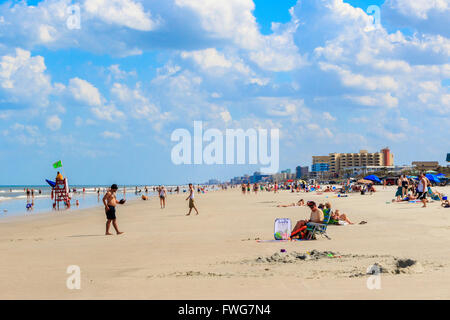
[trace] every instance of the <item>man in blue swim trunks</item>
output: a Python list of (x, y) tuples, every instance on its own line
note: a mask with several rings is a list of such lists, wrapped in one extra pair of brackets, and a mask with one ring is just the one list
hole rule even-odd
[(116, 197), (116, 193), (119, 187), (115, 184), (113, 184), (110, 189), (105, 195), (103, 198), (103, 202), (105, 206), (105, 211), (107, 219), (106, 226), (106, 231), (105, 235), (113, 235), (109, 232), (110, 228), (112, 222), (114, 228), (116, 231), (117, 235), (123, 234), (123, 232), (120, 232), (117, 225), (116, 218), (116, 208), (117, 204), (124, 204), (126, 200), (123, 200), (117, 201)]

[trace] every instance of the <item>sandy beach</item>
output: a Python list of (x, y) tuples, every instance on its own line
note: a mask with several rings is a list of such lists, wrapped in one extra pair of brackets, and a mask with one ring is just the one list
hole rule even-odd
[[(450, 209), (441, 208), (439, 202), (430, 203), (427, 209), (416, 203), (389, 203), (395, 193), (394, 186), (384, 190), (379, 185), (374, 195), (350, 194), (348, 198), (337, 198), (334, 194), (294, 193), (283, 191), (277, 194), (265, 192), (243, 196), (237, 188), (197, 195), (197, 204), (201, 215), (186, 217), (187, 203), (184, 194), (169, 196), (166, 210), (160, 210), (158, 198), (152, 197), (150, 201), (134, 200), (118, 208), (118, 225), (126, 234), (119, 236), (104, 236), (105, 213), (100, 207), (72, 212), (60, 212), (0, 220), (0, 299), (450, 299), (450, 251), (447, 244), (450, 239)], [(320, 237), (315, 241), (274, 242), (258, 243), (256, 239), (273, 240), (273, 223), (276, 218), (290, 218), (293, 222), (310, 217), (308, 207), (276, 208), (277, 204), (290, 203), (301, 198), (321, 202), (330, 201), (334, 209), (341, 209), (353, 222), (367, 221), (365, 225), (329, 226), (328, 231), (331, 240)], [(368, 290), (366, 270), (375, 263), (382, 267), (381, 289)], [(78, 265), (81, 270), (81, 290), (69, 290), (66, 286), (68, 265)], [(437, 188), (448, 195), (450, 187)], [(333, 252), (333, 258), (322, 252)]]

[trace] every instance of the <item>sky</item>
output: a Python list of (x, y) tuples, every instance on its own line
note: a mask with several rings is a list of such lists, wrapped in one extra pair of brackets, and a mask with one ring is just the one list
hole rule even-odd
[[(35, 0), (31, 1), (0, 1), (0, 185), (42, 184), (45, 178), (54, 178), (53, 161), (62, 160), (65, 173), (73, 184), (176, 184), (207, 181), (210, 177), (225, 180), (259, 170), (259, 165), (174, 165), (171, 159), (171, 135), (178, 127), (193, 131), (193, 121), (203, 121), (204, 128), (280, 129), (280, 169), (311, 165), (311, 156), (340, 152), (377, 151), (388, 146), (394, 154), (396, 164), (401, 165), (422, 160), (434, 160), (446, 165), (445, 156), (449, 152), (450, 82), (450, 0), (298, 0), (230, 0), (226, 1), (206, 0)], [(367, 9), (371, 5), (379, 6), (379, 23)], [(76, 17), (69, 7), (78, 4), (80, 21), (78, 29)]]

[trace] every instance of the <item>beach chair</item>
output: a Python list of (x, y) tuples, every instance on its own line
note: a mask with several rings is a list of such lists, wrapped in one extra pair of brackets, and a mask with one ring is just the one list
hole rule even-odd
[(332, 240), (331, 239), (327, 234), (327, 227), (330, 221), (331, 215), (331, 210), (326, 210), (326, 212), (324, 212), (324, 219), (323, 223), (314, 223), (310, 222), (308, 223), (307, 224), (308, 235), (307, 240), (311, 240), (316, 234), (320, 234), (320, 235), (325, 237), (329, 240)]
[(441, 201), (441, 197), (440, 199), (439, 195), (435, 194), (429, 186), (428, 188), (428, 192), (427, 192), (431, 199), (437, 201)]

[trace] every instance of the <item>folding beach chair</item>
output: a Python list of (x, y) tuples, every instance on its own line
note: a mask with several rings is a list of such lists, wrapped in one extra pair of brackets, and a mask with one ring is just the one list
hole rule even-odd
[(331, 239), (327, 234), (327, 227), (330, 221), (331, 215), (331, 210), (327, 210), (324, 214), (324, 219), (323, 223), (313, 223), (311, 222), (307, 223), (307, 225), (308, 235), (307, 240), (311, 240), (315, 235), (315, 234), (319, 234), (326, 237), (328, 240), (332, 240)]

